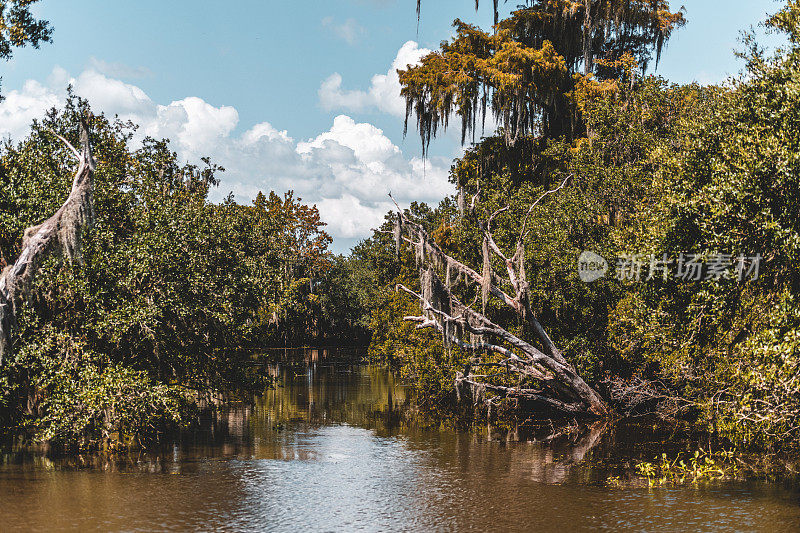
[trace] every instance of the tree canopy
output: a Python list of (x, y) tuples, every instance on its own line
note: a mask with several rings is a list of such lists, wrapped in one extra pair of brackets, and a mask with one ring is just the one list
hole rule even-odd
[(14, 263), (25, 247), (26, 230), (57, 213), (70, 191), (73, 158), (53, 133), (76, 142), (79, 119), (88, 115), (91, 141), (97, 164), (93, 182), (93, 226), (82, 233), (81, 261), (70, 261), (57, 254), (41, 263), (40, 272), (27, 291), (15, 300), (16, 322), (10, 350), (0, 363), (0, 427), (12, 427), (24, 420), (35, 436), (56, 442), (94, 446), (113, 433), (145, 437), (163, 422), (180, 422), (202, 398), (216, 390), (263, 389), (265, 379), (248, 364), (253, 352), (271, 345), (304, 344), (323, 336), (353, 338), (354, 320), (344, 321), (330, 300), (319, 294), (336, 260), (328, 250), (330, 240), (316, 206), (305, 205), (292, 194), (259, 194), (252, 205), (240, 205), (230, 198), (214, 203), (207, 198), (223, 169), (204, 158), (200, 166), (182, 163), (165, 140), (147, 138), (140, 144), (131, 142), (134, 125), (92, 114), (88, 103), (70, 94), (62, 113), (52, 109), (22, 142), (0, 146), (0, 269)]
[(0, 0), (0, 59), (7, 60), (13, 56), (14, 49), (28, 45), (38, 48), (42, 42), (51, 42), (52, 28), (47, 20), (37, 20), (30, 10), (31, 5), (40, 0)]
[[(683, 24), (683, 15), (660, 2), (630, 2), (648, 8), (659, 23), (633, 40), (631, 32), (601, 32), (587, 55), (584, 46), (567, 46), (551, 26), (537, 26), (546, 7), (572, 5), (576, 12), (549, 13), (547, 21), (574, 15), (591, 2), (531, 2), (488, 32), (457, 22), (457, 37), (402, 74), (411, 112), (431, 112), (420, 127), (431, 134), (455, 112), (471, 127), (485, 102), (495, 114), (507, 110), (506, 91), (520, 90), (519, 100), (544, 115), (536, 95), (559, 95), (558, 87), (534, 82), (532, 75), (545, 64), (542, 55), (516, 72), (530, 76), (508, 81), (498, 73), (498, 58), (512, 46), (543, 53), (550, 46), (562, 64), (551, 73), (573, 83), (567, 97), (587, 136), (550, 135), (535, 121), (507, 137), (491, 136), (472, 146), (452, 165), (451, 178), (461, 186), (458, 198), (446, 198), (434, 210), (420, 206), (401, 215), (424, 228), (400, 236), (417, 245), (421, 235), (461, 263), (485, 266), (470, 273), (512, 291), (523, 265), (531, 310), (579, 373), (618, 412), (680, 420), (725, 446), (741, 449), (796, 449), (800, 428), (800, 302), (799, 160), (800, 0), (789, 0), (767, 23), (767, 29), (786, 34), (790, 45), (769, 56), (750, 36), (745, 38), (746, 73), (720, 86), (678, 85), (635, 68), (656, 60), (671, 31)], [(388, 282), (412, 287), (413, 296), (395, 295), (373, 311), (373, 351), (396, 363), (419, 392), (441, 410), (464, 404), (452, 387), (476, 361), (498, 368), (481, 374), (489, 399), (471, 397), (472, 402), (492, 406), (486, 417), (498, 416), (496, 396), (526, 389), (547, 390), (541, 379), (512, 377), (509, 358), (475, 350), (476, 337), (453, 349), (446, 335), (427, 334), (401, 321), (414, 313), (414, 299), (426, 299), (421, 326), (434, 327), (470, 313), (444, 313), (459, 302), (480, 302), (484, 316), (522, 338), (535, 338), (530, 326), (504, 309), (502, 295), (483, 293), (451, 274), (451, 261), (433, 265), (457, 299), (436, 297), (415, 262), (438, 257), (425, 248), (400, 258), (392, 268), (383, 267), (393, 247), (390, 228), (385, 224), (360, 251), (369, 254)], [(581, 257), (589, 251), (607, 260), (605, 275), (590, 282), (579, 275)], [(566, 176), (565, 187), (537, 206), (529, 221), (534, 229), (519, 248), (520, 221), (527, 221), (528, 207)], [(489, 235), (508, 261), (495, 255)]]
[(403, 94), (407, 102), (406, 125), (411, 114), (415, 115), (424, 150), (440, 128), (446, 128), (452, 115), (461, 117), (462, 141), (475, 130), (478, 118), (485, 122), (488, 110), (502, 128), (509, 144), (527, 135), (543, 135), (550, 138), (574, 134), (580, 121), (571, 93), (582, 77), (601, 81), (618, 79), (635, 64), (645, 70), (654, 57), (657, 63), (663, 48), (675, 30), (686, 22), (682, 10), (672, 11), (668, 0), (528, 0), (507, 18), (496, 23), (491, 33), (456, 19), (456, 36), (422, 59), (421, 64), (399, 71)]

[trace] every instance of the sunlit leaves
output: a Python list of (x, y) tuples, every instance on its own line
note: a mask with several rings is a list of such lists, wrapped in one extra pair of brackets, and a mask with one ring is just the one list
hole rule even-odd
[(38, 48), (40, 44), (51, 40), (52, 28), (47, 20), (37, 20), (30, 11), (31, 5), (40, 0), (1, 0), (0, 5), (0, 60), (6, 60), (12, 57), (14, 49), (28, 45)]
[(501, 126), (509, 144), (526, 135), (543, 135), (551, 138), (582, 133), (575, 128), (580, 118), (567, 96), (575, 84), (573, 73), (593, 74), (602, 80), (620, 78), (626, 71), (619, 61), (628, 56), (645, 69), (654, 52), (657, 62), (664, 46), (674, 30), (685, 23), (682, 11), (672, 12), (667, 0), (588, 0), (584, 2), (565, 0), (531, 0), (496, 25), (492, 34), (456, 20), (456, 38), (442, 43), (439, 50), (426, 56), (419, 65), (400, 72), (402, 92), (407, 102), (407, 120), (414, 113), (424, 150), (440, 128), (447, 128), (451, 115), (458, 115), (461, 119), (462, 140), (475, 131), (478, 118), (485, 122), (488, 110)]
[[(223, 169), (206, 158), (201, 165), (183, 164), (165, 141), (146, 138), (136, 150), (129, 145), (132, 126), (91, 114), (88, 103), (70, 95), (62, 112), (52, 111), (18, 146), (5, 145), (0, 153), (0, 249), (4, 258), (16, 259), (22, 230), (58, 210), (69, 190), (73, 162), (47, 128), (74, 140), (78, 117), (88, 113), (98, 166), (94, 182), (94, 206), (98, 220), (85, 240), (84, 265), (71, 265), (53, 260), (44, 265), (29, 299), (23, 302), (15, 354), (0, 370), (0, 397), (4, 405), (0, 423), (16, 423), (31, 404), (40, 436), (74, 444), (81, 440), (96, 444), (110, 432), (144, 433), (160, 422), (183, 420), (175, 409), (187, 407), (178, 401), (216, 390), (263, 389), (263, 379), (246, 363), (253, 350), (279, 339), (302, 342), (317, 332), (313, 329), (321, 320), (320, 296), (314, 287), (327, 268), (329, 239), (316, 207), (306, 205), (292, 194), (259, 196), (254, 206), (240, 205), (229, 198), (217, 205), (207, 198)], [(281, 321), (270, 321), (269, 311), (279, 311)], [(38, 390), (30, 404), (26, 390)]]

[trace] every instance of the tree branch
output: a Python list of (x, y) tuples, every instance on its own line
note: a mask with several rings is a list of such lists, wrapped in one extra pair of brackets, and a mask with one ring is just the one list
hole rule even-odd
[[(570, 413), (580, 412), (603, 416), (607, 413), (604, 402), (594, 390), (585, 383), (563, 356), (531, 311), (527, 299), (527, 283), (524, 272), (524, 249), (521, 244), (527, 231), (527, 220), (533, 210), (543, 199), (565, 187), (570, 175), (555, 189), (546, 192), (529, 208), (515, 252), (511, 260), (505, 255), (494, 240), (491, 230), (492, 221), (502, 213), (508, 211), (508, 207), (500, 208), (491, 215), (485, 227), (484, 273), (480, 274), (444, 252), (430, 237), (424, 228), (404, 215), (398, 204), (392, 199), (399, 211), (395, 233), (397, 247), (405, 240), (417, 248), (417, 262), (424, 262), (426, 257), (431, 258), (433, 265), (446, 265), (448, 279), (453, 268), (529, 320), (544, 348), (544, 352), (492, 321), (483, 314), (461, 303), (453, 294), (450, 287), (442, 283), (432, 265), (420, 271), (421, 295), (402, 285), (395, 287), (419, 299), (424, 316), (404, 317), (408, 321), (416, 322), (418, 329), (432, 328), (442, 333), (444, 339), (466, 350), (498, 353), (506, 358), (504, 362), (507, 368), (542, 381), (551, 392), (548, 404)], [(502, 290), (494, 281), (489, 263), (492, 252), (506, 263), (510, 283), (516, 292), (514, 298)], [(500, 343), (466, 342), (459, 338), (464, 332), (496, 338)], [(470, 379), (469, 364), (461, 376)], [(516, 394), (516, 389), (504, 388), (506, 395)], [(486, 362), (478, 360), (471, 363), (480, 366), (487, 366)], [(535, 396), (534, 392), (527, 390), (526, 394)], [(525, 356), (521, 359), (515, 351)]]
[(42, 263), (48, 256), (58, 253), (69, 261), (76, 260), (81, 262), (81, 250), (83, 233), (94, 224), (93, 177), (96, 163), (93, 156), (86, 123), (81, 120), (81, 139), (82, 151), (80, 152), (58, 133), (51, 132), (62, 141), (78, 160), (78, 166), (73, 179), (71, 191), (64, 204), (48, 219), (39, 225), (26, 229), (21, 252), (17, 260), (0, 274), (0, 365), (10, 346), (12, 332), (16, 328), (17, 302), (27, 296), (31, 285)]
[(564, 180), (559, 187), (544, 193), (530, 206), (525, 216), (518, 241), (519, 243), (523, 243), (528, 231), (527, 227), (529, 219), (535, 207), (546, 197), (559, 191), (565, 187), (570, 178), (574, 177), (574, 174), (569, 174)]

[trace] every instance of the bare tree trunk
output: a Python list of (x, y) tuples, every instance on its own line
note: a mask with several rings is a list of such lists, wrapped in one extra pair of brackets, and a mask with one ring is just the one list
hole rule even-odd
[(54, 215), (39, 225), (25, 229), (21, 254), (13, 264), (6, 267), (0, 275), (0, 365), (5, 355), (10, 349), (12, 333), (16, 327), (17, 305), (28, 295), (32, 283), (43, 261), (49, 256), (58, 254), (70, 261), (81, 261), (81, 249), (83, 233), (94, 224), (93, 178), (95, 163), (85, 122), (81, 120), (81, 153), (64, 138), (54, 133), (67, 146), (78, 161), (78, 167), (74, 177), (71, 191), (66, 201)]
[[(466, 384), (478, 396), (487, 390), (496, 394), (495, 398), (511, 398), (534, 401), (569, 415), (607, 416), (608, 411), (604, 401), (578, 374), (573, 366), (567, 361), (534, 315), (530, 306), (525, 268), (525, 251), (523, 243), (528, 232), (528, 219), (538, 203), (566, 185), (569, 177), (556, 189), (545, 193), (528, 209), (513, 256), (507, 257), (494, 240), (491, 230), (492, 219), (509, 208), (504, 208), (492, 214), (484, 231), (482, 274), (445, 254), (420, 225), (410, 220), (398, 209), (395, 231), (396, 245), (406, 241), (414, 248), (417, 261), (421, 266), (420, 275), (421, 292), (417, 293), (400, 284), (396, 288), (418, 298), (423, 316), (408, 316), (405, 320), (418, 323), (417, 329), (431, 328), (440, 332), (446, 345), (453, 344), (473, 355), (464, 370), (457, 375), (455, 385), (458, 392)], [(518, 337), (488, 318), (484, 311), (480, 312), (461, 302), (452, 292), (453, 273), (481, 289), (484, 310), (488, 295), (494, 296), (528, 322), (536, 336), (539, 346)], [(537, 386), (511, 387), (496, 384), (474, 373), (475, 369), (505, 371)], [(505, 280), (493, 272), (491, 262), (493, 256), (501, 260), (506, 270)], [(513, 296), (502, 289), (498, 279), (513, 288)], [(438, 272), (444, 272), (444, 282)]]

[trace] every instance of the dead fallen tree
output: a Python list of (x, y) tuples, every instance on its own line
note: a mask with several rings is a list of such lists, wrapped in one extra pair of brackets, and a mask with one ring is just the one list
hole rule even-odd
[(59, 255), (69, 261), (81, 261), (81, 243), (84, 232), (91, 227), (94, 221), (93, 177), (95, 165), (86, 124), (82, 120), (80, 135), (81, 152), (79, 151), (64, 138), (54, 133), (67, 147), (77, 160), (78, 165), (74, 177), (71, 191), (66, 201), (56, 213), (39, 225), (25, 229), (21, 253), (16, 261), (5, 268), (0, 276), (0, 364), (10, 348), (13, 331), (16, 327), (16, 321), (19, 303), (28, 295), (33, 281), (39, 269), (47, 257)]
[[(602, 417), (607, 415), (608, 411), (604, 401), (578, 374), (575, 369), (565, 358), (535, 316), (530, 306), (525, 268), (525, 239), (529, 231), (528, 224), (530, 216), (541, 201), (565, 187), (569, 177), (557, 188), (547, 192), (531, 205), (525, 218), (512, 256), (505, 254), (495, 241), (491, 228), (493, 219), (510, 208), (506, 207), (492, 214), (483, 229), (483, 267), (480, 273), (445, 253), (431, 238), (422, 226), (405, 216), (399, 208), (395, 221), (394, 236), (398, 254), (404, 242), (413, 248), (420, 271), (420, 293), (398, 284), (397, 288), (419, 299), (422, 315), (405, 317), (407, 321), (416, 322), (418, 329), (432, 328), (440, 333), (446, 346), (454, 345), (472, 355), (464, 369), (456, 375), (455, 387), (459, 393), (466, 388), (474, 399), (481, 397), (487, 391), (494, 393), (492, 397), (534, 402), (571, 416), (584, 415)], [(531, 341), (520, 338), (486, 317), (485, 308), (489, 295), (500, 300), (530, 325), (536, 338)], [(480, 312), (461, 302), (453, 293), (454, 285), (462, 279), (480, 291), (482, 304)], [(520, 385), (516, 387), (494, 383), (482, 372), (491, 371), (517, 375)], [(505, 267), (504, 276), (493, 271), (492, 258), (497, 258)], [(510, 293), (503, 290), (503, 285), (513, 288)], [(483, 398), (486, 403), (494, 400)]]

